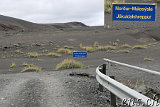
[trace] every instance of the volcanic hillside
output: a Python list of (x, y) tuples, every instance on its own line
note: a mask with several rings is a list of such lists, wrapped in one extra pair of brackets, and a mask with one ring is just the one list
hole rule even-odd
[(87, 26), (79, 22), (73, 22), (65, 23), (61, 24), (63, 23), (51, 24), (38, 24), (26, 21), (19, 19), (14, 18), (6, 16), (0, 15), (0, 31), (33, 31), (38, 30), (36, 31), (41, 30), (62, 30), (62, 28), (75, 28), (79, 27), (83, 27)]

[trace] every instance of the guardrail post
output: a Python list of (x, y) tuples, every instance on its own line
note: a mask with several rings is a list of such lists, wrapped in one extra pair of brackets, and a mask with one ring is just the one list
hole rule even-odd
[[(116, 96), (112, 93), (110, 91), (111, 99), (111, 105), (114, 107), (116, 107)], [(110, 78), (115, 79), (115, 77), (114, 76), (110, 76)]]
[(103, 66), (102, 73), (106, 75), (106, 64), (103, 64)]
[[(103, 64), (103, 68), (102, 68), (101, 72), (106, 75), (106, 64)], [(99, 89), (102, 93), (103, 91), (103, 87), (100, 83), (99, 85)]]
[(110, 75), (110, 71), (111, 63), (109, 62), (107, 62), (107, 68), (106, 75), (110, 76), (108, 75)]

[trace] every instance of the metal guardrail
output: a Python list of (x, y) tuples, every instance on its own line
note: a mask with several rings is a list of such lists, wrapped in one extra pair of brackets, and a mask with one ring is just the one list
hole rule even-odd
[(115, 61), (114, 61), (107, 59), (104, 58), (104, 59), (107, 63), (111, 63), (116, 64), (130, 68), (137, 70), (138, 70), (149, 73), (153, 74), (158, 75), (160, 76), (160, 72), (155, 71), (143, 68), (142, 68), (135, 66), (123, 63), (122, 63)]
[[(107, 88), (111, 93), (112, 94), (113, 94), (111, 97), (114, 97), (113, 95), (116, 95), (118, 97), (122, 100), (122, 104), (127, 106), (136, 107), (160, 107), (160, 103), (159, 102), (147, 97), (148, 96), (145, 96), (134, 90), (122, 84), (117, 81), (106, 75), (106, 64), (104, 64), (102, 69), (101, 70), (100, 72), (100, 67), (101, 66), (97, 67), (96, 72), (97, 73), (96, 78), (100, 85), (99, 86), (100, 91), (103, 91), (103, 87)], [(159, 75), (159, 72), (154, 71), (138, 67), (122, 63), (116, 61), (108, 60), (110, 59), (105, 59), (103, 60), (107, 61), (107, 66), (110, 68), (111, 63), (117, 64), (134, 69), (140, 70), (146, 72), (154, 74)], [(111, 100), (111, 105), (115, 107), (116, 107), (116, 101), (112, 101), (115, 99), (116, 100), (115, 98), (111, 98), (112, 102)], [(109, 70), (108, 67), (107, 69)]]

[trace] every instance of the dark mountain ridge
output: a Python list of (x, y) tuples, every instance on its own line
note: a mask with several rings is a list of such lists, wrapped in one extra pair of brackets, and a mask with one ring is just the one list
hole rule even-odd
[(39, 24), (26, 21), (19, 19), (6, 16), (0, 15), (0, 31), (25, 31), (40, 30), (61, 30), (63, 28), (75, 28), (82, 27), (86, 27), (86, 25), (80, 22), (75, 22), (63, 23), (47, 24)]

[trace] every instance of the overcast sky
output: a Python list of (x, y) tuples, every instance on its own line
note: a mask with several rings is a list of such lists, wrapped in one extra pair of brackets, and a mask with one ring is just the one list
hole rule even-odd
[(104, 13), (103, 15), (104, 9), (104, 0), (4, 0), (0, 2), (0, 14), (7, 16), (9, 16), (22, 19), (25, 20), (37, 23), (60, 23), (74, 21), (79, 21), (91, 26), (99, 25), (103, 25), (104, 23)]

